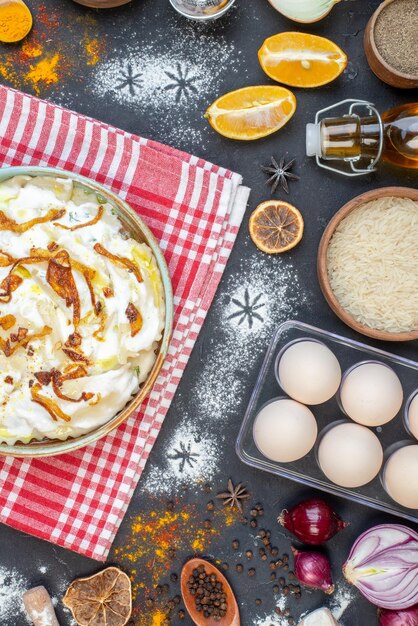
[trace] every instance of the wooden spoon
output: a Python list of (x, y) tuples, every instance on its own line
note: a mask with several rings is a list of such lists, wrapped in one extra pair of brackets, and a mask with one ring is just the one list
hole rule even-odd
[[(216, 567), (206, 560), (198, 558), (191, 558), (183, 567), (181, 574), (181, 590), (185, 606), (194, 623), (198, 626), (240, 626), (240, 621), (239, 610), (235, 596), (226, 578)], [(190, 594), (187, 583), (194, 569), (198, 568), (202, 564), (207, 574), (215, 574), (219, 582), (223, 583), (223, 588), (227, 598), (227, 611), (225, 616), (216, 622), (212, 617), (205, 618), (202, 612), (198, 612), (196, 608), (194, 596)]]
[(82, 5), (92, 8), (112, 8), (120, 6), (126, 4), (132, 0), (73, 0)]

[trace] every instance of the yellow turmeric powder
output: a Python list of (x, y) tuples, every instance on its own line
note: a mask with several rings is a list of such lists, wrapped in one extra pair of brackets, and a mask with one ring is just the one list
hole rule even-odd
[(23, 0), (7, 0), (0, 3), (0, 41), (6, 43), (13, 43), (22, 40), (31, 30), (33, 22), (31, 12)]
[(40, 84), (43, 83), (48, 86), (57, 82), (58, 80), (57, 67), (61, 58), (59, 52), (52, 56), (44, 58), (34, 65), (30, 65), (31, 69), (25, 75), (26, 80), (31, 83), (37, 95), (40, 93)]

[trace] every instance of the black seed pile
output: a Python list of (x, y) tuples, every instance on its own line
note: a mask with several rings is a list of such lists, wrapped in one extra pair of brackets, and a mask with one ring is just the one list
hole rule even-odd
[(223, 584), (218, 579), (216, 574), (208, 574), (202, 564), (192, 571), (192, 575), (189, 578), (187, 586), (190, 593), (195, 598), (195, 604), (197, 612), (202, 612), (205, 618), (211, 617), (214, 621), (219, 621), (226, 615), (227, 607), (227, 600), (226, 595), (223, 589)]

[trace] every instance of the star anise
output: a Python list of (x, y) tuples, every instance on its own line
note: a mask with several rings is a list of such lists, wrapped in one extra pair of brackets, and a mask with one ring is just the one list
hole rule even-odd
[(237, 484), (239, 485), (234, 486), (231, 479), (228, 480), (228, 491), (220, 493), (216, 497), (225, 501), (222, 503), (226, 506), (228, 505), (232, 508), (237, 507), (242, 514), (243, 510), (242, 503), (241, 501), (249, 498), (250, 497), (242, 483)]
[(262, 170), (266, 173), (271, 175), (266, 182), (266, 184), (272, 184), (272, 193), (273, 195), (279, 186), (287, 193), (289, 193), (289, 189), (287, 179), (292, 180), (299, 180), (299, 176), (295, 175), (290, 171), (295, 163), (295, 159), (293, 159), (287, 163), (285, 161), (285, 156), (282, 156), (279, 162), (279, 164), (273, 156), (271, 156), (271, 166), (262, 166)]

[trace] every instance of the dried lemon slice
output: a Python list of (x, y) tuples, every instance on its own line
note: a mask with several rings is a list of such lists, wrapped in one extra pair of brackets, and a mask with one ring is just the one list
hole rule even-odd
[(249, 224), (250, 236), (257, 247), (261, 250), (267, 253), (281, 253), (291, 249), (297, 245), (303, 236), (304, 224), (303, 217), (297, 208), (286, 202), (273, 200), (264, 202), (257, 207), (250, 217)]
[(228, 138), (240, 140), (253, 140), (264, 137), (277, 131), (289, 121), (296, 109), (296, 98), (292, 92), (283, 87), (266, 85), (246, 87), (227, 93), (215, 101), (208, 109), (205, 115), (212, 127), (219, 133)]
[(343, 71), (347, 65), (347, 55), (332, 41), (323, 37), (299, 32), (282, 32), (265, 40), (258, 54), (261, 66), (268, 76), (281, 83), (291, 86), (305, 88), (312, 88), (327, 84), (337, 78)]
[(63, 603), (71, 610), (74, 618), (79, 626), (125, 626), (130, 618), (132, 610), (132, 596), (130, 579), (126, 574), (116, 567), (110, 567), (90, 577), (77, 579), (71, 583), (63, 599)]

